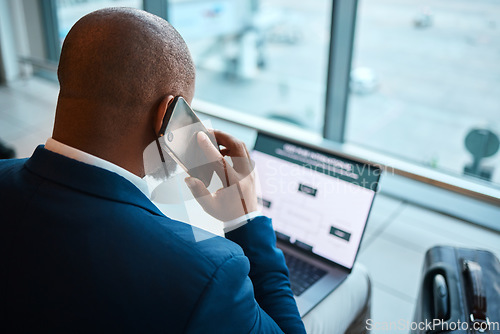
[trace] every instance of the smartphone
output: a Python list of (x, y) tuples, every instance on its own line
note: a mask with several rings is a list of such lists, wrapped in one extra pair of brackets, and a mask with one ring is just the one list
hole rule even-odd
[(184, 98), (177, 96), (168, 107), (159, 133), (160, 145), (167, 147), (166, 151), (178, 165), (182, 167), (188, 174), (201, 180), (208, 187), (214, 171), (211, 162), (206, 157), (197, 140), (197, 135), (200, 131), (205, 133), (210, 139), (213, 145), (219, 150), (215, 137), (209, 132), (196, 115)]

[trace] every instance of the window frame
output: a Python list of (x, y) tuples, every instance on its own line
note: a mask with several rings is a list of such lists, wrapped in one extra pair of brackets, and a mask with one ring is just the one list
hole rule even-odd
[(343, 143), (345, 139), (345, 131), (347, 123), (347, 115), (349, 96), (349, 88), (350, 76), (354, 44), (357, 9), (358, 5), (358, 0), (334, 0), (332, 4), (332, 12), (329, 56), (325, 109), (323, 134), (324, 138), (339, 143)]
[(43, 29), (43, 33), (45, 38), (45, 42), (46, 48), (45, 48), (47, 60), (55, 62), (59, 61), (60, 54), (59, 39), (59, 30), (57, 16), (56, 0), (38, 0), (41, 10)]

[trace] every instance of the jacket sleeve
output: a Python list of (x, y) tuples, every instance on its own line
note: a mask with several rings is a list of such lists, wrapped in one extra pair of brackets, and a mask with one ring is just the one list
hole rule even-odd
[(250, 268), (249, 277), (253, 284), (255, 298), (259, 305), (280, 327), (286, 333), (305, 333), (305, 329), (299, 314), (290, 286), (288, 271), (282, 251), (276, 247), (276, 239), (274, 231), (272, 227), (271, 219), (261, 216), (253, 219), (243, 226), (226, 234), (226, 238), (240, 245), (250, 262)]
[(252, 283), (248, 276), (250, 265), (247, 258), (242, 255), (237, 255), (224, 262), (215, 272), (202, 293), (187, 325), (185, 333), (226, 333), (230, 334), (249, 333), (284, 333), (273, 319), (261, 308), (255, 300)]

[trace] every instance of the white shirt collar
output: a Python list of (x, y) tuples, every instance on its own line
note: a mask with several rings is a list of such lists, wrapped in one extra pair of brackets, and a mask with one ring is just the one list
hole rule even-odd
[(46, 142), (45, 149), (78, 161), (104, 169), (116, 173), (129, 181), (137, 187), (148, 198), (150, 198), (150, 194), (148, 186), (145, 180), (119, 166), (95, 156), (64, 144), (50, 137)]

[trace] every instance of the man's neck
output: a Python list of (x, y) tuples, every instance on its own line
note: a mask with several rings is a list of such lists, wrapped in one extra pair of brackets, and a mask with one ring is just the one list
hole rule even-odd
[(79, 138), (62, 136), (55, 131), (54, 132), (52, 138), (59, 142), (99, 158), (112, 163), (124, 169), (141, 178), (144, 176), (144, 168), (142, 158), (142, 148), (138, 147), (140, 145), (132, 145), (128, 143), (123, 143), (110, 145), (105, 139), (93, 138), (90, 136), (85, 136), (85, 140), (77, 140)]

